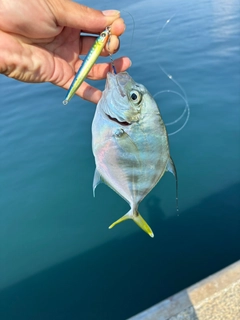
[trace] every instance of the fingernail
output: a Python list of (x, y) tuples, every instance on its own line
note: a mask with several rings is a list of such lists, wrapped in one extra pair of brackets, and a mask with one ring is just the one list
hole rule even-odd
[(106, 16), (116, 16), (120, 15), (120, 11), (116, 10), (105, 10), (101, 12)]

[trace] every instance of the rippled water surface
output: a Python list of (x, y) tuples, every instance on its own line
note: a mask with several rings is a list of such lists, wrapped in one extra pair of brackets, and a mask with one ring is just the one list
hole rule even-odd
[[(168, 172), (140, 206), (140, 211), (153, 229), (155, 236), (152, 240), (130, 220), (111, 230), (107, 230), (109, 225), (128, 211), (128, 204), (105, 185), (97, 187), (96, 198), (92, 198), (92, 181), (94, 170), (94, 162), (91, 149), (91, 124), (96, 106), (75, 96), (67, 108), (61, 104), (66, 92), (49, 84), (25, 84), (0, 76), (1, 101), (0, 106), (0, 304), (0, 319), (5, 320), (96, 319), (123, 320), (145, 309), (235, 261), (240, 258), (240, 35), (240, 4), (238, 0), (168, 1), (138, 1), (130, 4), (125, 0), (118, 4), (107, 0), (99, 2), (93, 0), (84, 4), (100, 9), (116, 8), (121, 10), (127, 25), (127, 29), (121, 40), (121, 48), (117, 56), (129, 55), (133, 63), (129, 71), (134, 80), (145, 85), (156, 98), (165, 122), (170, 122), (179, 117), (184, 107), (183, 101), (176, 95), (168, 93), (157, 94), (165, 90), (180, 91), (179, 87), (162, 72), (159, 65), (181, 85), (186, 92), (191, 110), (190, 120), (185, 128), (179, 133), (170, 137), (171, 153), (177, 168), (179, 179), (179, 197), (180, 217), (176, 216), (174, 179)], [(106, 81), (100, 81), (94, 84), (102, 89)], [(172, 19), (161, 32), (162, 27), (170, 17)], [(179, 126), (167, 127), (170, 133)], [(135, 27), (133, 35), (133, 21), (128, 12), (134, 17)]]

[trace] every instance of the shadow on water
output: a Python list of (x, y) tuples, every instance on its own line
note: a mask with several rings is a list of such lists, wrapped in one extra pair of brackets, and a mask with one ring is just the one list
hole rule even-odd
[[(152, 213), (151, 224), (154, 229), (155, 239), (148, 237), (141, 231), (125, 238), (120, 240), (115, 240), (39, 273), (23, 281), (5, 289), (0, 294), (0, 320), (7, 320), (51, 320), (99, 319), (106, 320), (123, 320), (143, 310), (232, 263), (240, 258), (240, 223), (239, 202), (240, 184), (235, 184), (229, 188), (207, 198), (197, 205), (182, 213), (180, 217), (164, 220)], [(160, 205), (157, 199), (151, 198), (147, 207), (154, 209)]]

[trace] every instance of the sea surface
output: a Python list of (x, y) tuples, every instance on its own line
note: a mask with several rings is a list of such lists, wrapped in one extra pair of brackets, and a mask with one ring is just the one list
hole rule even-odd
[[(91, 124), (96, 106), (75, 96), (67, 107), (62, 104), (66, 91), (50, 84), (25, 84), (0, 75), (0, 320), (123, 320), (151, 306), (240, 259), (240, 0), (212, 0), (192, 1), (188, 0), (110, 1), (85, 0), (81, 2), (97, 9), (120, 9), (128, 27), (121, 39), (121, 48), (115, 57), (129, 56), (133, 63), (128, 71), (135, 81), (144, 84), (156, 99), (165, 122), (172, 122), (180, 116), (185, 106), (183, 99), (177, 94), (162, 91), (176, 91), (184, 96), (181, 86), (186, 93), (190, 109), (190, 119), (182, 131), (169, 137), (172, 157), (177, 168), (179, 183), (179, 217), (176, 211), (174, 177), (168, 172), (141, 204), (139, 210), (154, 231), (155, 237), (151, 239), (131, 221), (125, 222), (108, 231), (108, 226), (128, 211), (128, 204), (104, 184), (97, 187), (95, 199), (92, 195), (92, 181), (95, 167), (91, 147)], [(182, 126), (182, 121), (166, 128), (170, 134)], [(94, 82), (98, 88), (104, 89), (105, 80)], [(100, 61), (109, 61), (108, 57)]]

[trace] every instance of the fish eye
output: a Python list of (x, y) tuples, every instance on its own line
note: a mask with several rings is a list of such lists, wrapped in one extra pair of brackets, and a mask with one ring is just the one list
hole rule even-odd
[(107, 32), (103, 32), (102, 31), (101, 36), (105, 38), (107, 34), (105, 33)]
[(141, 93), (135, 90), (132, 90), (130, 93), (130, 98), (133, 102), (135, 104), (139, 104), (141, 101), (142, 97)]

